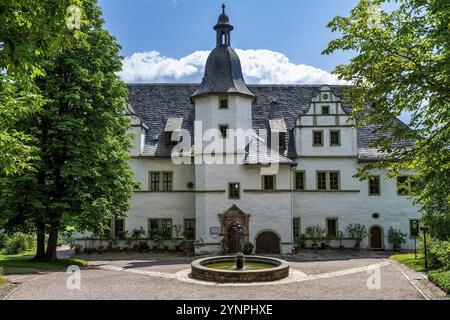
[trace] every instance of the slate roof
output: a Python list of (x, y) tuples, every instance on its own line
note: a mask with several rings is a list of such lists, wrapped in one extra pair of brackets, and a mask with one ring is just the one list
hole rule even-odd
[(248, 88), (244, 80), (241, 68), (241, 64), (238, 56), (234, 49), (226, 45), (222, 45), (215, 48), (210, 54), (206, 62), (204, 76), (201, 84), (192, 95), (192, 98), (214, 93), (215, 94), (225, 93), (230, 94), (239, 94), (247, 96), (254, 97), (254, 95)]
[[(167, 142), (170, 137), (164, 133), (165, 126), (169, 118), (183, 118), (181, 129), (187, 130), (193, 138), (193, 127), (195, 116), (194, 106), (190, 98), (199, 88), (199, 84), (128, 84), (130, 110), (140, 116), (147, 128), (143, 156), (170, 157), (171, 150)], [(291, 163), (297, 157), (294, 143), (293, 134), (296, 118), (307, 111), (310, 105), (311, 98), (317, 95), (322, 85), (249, 85), (248, 87), (256, 98), (253, 106), (252, 115), (253, 129), (257, 135), (259, 128), (270, 132), (268, 120), (284, 118), (287, 130), (286, 141), (286, 153), (280, 156), (280, 163)], [(377, 126), (367, 126), (358, 129), (358, 158), (363, 159), (377, 159), (379, 155), (378, 151), (369, 147), (370, 142), (378, 137), (379, 133), (373, 133)], [(248, 154), (246, 163), (260, 163), (256, 153), (257, 140), (253, 139), (247, 148)], [(329, 86), (337, 94), (338, 86)], [(410, 145), (412, 141), (402, 141), (401, 144)], [(349, 107), (343, 106), (345, 111), (349, 112)], [(262, 158), (262, 162), (271, 160)], [(395, 120), (402, 124), (399, 120)]]

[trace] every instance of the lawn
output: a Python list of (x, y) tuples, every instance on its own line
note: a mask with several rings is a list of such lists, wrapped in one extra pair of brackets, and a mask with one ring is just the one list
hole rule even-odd
[(422, 254), (417, 254), (417, 259), (416, 259), (414, 254), (413, 253), (411, 254), (397, 254), (390, 256), (390, 258), (399, 262), (399, 263), (403, 264), (412, 269), (416, 271), (425, 271), (424, 262), (424, 255)]
[(82, 266), (86, 265), (86, 261), (79, 259), (60, 259), (55, 262), (37, 262), (32, 260), (33, 256), (33, 252), (27, 252), (22, 254), (14, 255), (0, 255), (0, 268), (3, 268), (3, 275), (19, 274), (23, 274), (32, 273), (44, 270), (59, 270), (66, 269), (68, 266), (73, 265)]
[[(402, 264), (416, 271), (425, 271), (424, 262), (424, 254), (418, 254), (416, 260), (414, 254), (397, 254), (390, 257), (390, 258), (397, 261)], [(432, 270), (427, 273), (429, 280), (446, 292), (450, 294), (450, 271), (440, 270)]]

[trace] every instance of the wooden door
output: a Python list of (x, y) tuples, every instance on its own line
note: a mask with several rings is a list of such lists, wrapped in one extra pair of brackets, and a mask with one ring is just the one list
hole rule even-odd
[(256, 240), (256, 253), (267, 254), (279, 254), (280, 252), (280, 240), (276, 234), (272, 232), (268, 231), (267, 231), (258, 235), (257, 239)]
[(370, 230), (370, 245), (372, 249), (381, 249), (382, 247), (382, 233), (381, 228), (377, 226), (373, 226)]
[(228, 253), (235, 254), (233, 253), (237, 253), (236, 238), (236, 233), (234, 229), (235, 228), (230, 227), (228, 230), (227, 239)]

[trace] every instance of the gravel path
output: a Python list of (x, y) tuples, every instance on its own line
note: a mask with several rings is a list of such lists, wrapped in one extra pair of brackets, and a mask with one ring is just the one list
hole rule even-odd
[[(368, 289), (367, 282), (370, 275), (367, 271), (354, 272), (346, 274), (346, 270), (365, 267), (387, 261), (379, 258), (363, 258), (333, 261), (297, 262), (291, 262), (292, 268), (303, 272), (312, 278), (305, 281), (274, 285), (254, 286), (242, 286), (228, 287), (185, 282), (175, 279), (158, 277), (132, 272), (137, 271), (152, 274), (152, 271), (163, 270), (166, 274), (175, 273), (189, 266), (188, 261), (181, 259), (174, 261), (163, 261), (155, 259), (149, 261), (117, 260), (109, 263), (112, 267), (122, 269), (122, 271), (105, 270), (95, 266), (96, 262), (91, 261), (91, 267), (81, 270), (81, 290), (67, 290), (66, 283), (69, 275), (64, 272), (54, 272), (42, 275), (24, 284), (10, 295), (8, 299), (112, 299), (130, 299), (134, 300), (157, 299), (213, 299), (218, 300), (229, 299), (233, 300), (245, 298), (253, 300), (264, 299), (411, 299), (424, 299), (424, 297), (399, 269), (392, 264), (386, 263), (380, 268), (381, 284), (380, 289)], [(338, 272), (335, 277), (319, 278), (323, 274), (332, 274)], [(102, 268), (108, 265), (107, 261), (97, 262)]]

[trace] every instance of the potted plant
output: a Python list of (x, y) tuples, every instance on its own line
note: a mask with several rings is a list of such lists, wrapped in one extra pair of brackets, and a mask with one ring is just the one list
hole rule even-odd
[(391, 243), (393, 247), (393, 251), (397, 251), (396, 252), (400, 251), (402, 245), (406, 243), (406, 240), (407, 234), (401, 232), (401, 230), (390, 227), (388, 231), (388, 239), (389, 243)]
[(299, 236), (295, 238), (295, 252), (298, 253), (298, 249), (304, 249), (306, 245), (306, 235), (304, 234), (300, 234)]
[(246, 241), (243, 245), (243, 254), (246, 255), (251, 255), (253, 253), (254, 245), (250, 242)]
[(357, 224), (349, 224), (346, 229), (346, 230), (350, 237), (351, 238), (355, 240), (355, 244), (353, 248), (358, 249), (360, 248), (360, 244), (363, 239), (367, 237), (368, 233), (366, 228), (365, 225)]
[(318, 225), (314, 225), (316, 226), (308, 226), (305, 231), (307, 238), (311, 239), (312, 243), (312, 247), (313, 249), (317, 249), (319, 247), (318, 244), (319, 241), (322, 240), (325, 234), (325, 229), (324, 229)]

